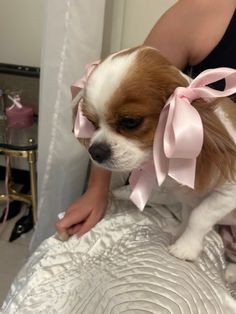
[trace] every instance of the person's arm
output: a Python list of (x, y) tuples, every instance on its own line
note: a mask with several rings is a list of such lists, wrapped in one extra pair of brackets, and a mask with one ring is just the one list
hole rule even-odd
[(60, 220), (56, 224), (56, 228), (59, 234), (63, 237), (68, 234), (69, 235), (78, 234), (76, 235), (81, 236), (87, 232), (97, 224), (103, 217), (107, 208), (109, 188), (110, 184), (111, 172), (92, 164), (87, 189), (85, 193), (65, 210), (65, 216)]
[(222, 37), (235, 9), (235, 0), (180, 0), (168, 10), (167, 10), (157, 22), (149, 34), (144, 43), (145, 45), (152, 46), (160, 50), (161, 53), (168, 58), (170, 62), (180, 69), (184, 69), (188, 64), (193, 65), (198, 63), (204, 59), (214, 47), (215, 47)]
[(88, 186), (87, 189), (92, 189), (96, 191), (96, 192), (107, 196), (109, 191), (110, 181), (111, 175), (111, 171), (108, 170), (97, 166), (93, 163), (92, 163), (91, 167), (90, 174), (88, 182)]

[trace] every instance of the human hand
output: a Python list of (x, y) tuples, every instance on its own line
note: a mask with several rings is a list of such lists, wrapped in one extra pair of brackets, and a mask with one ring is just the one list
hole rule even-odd
[(66, 209), (64, 217), (56, 223), (56, 228), (59, 234), (63, 235), (67, 234), (71, 236), (72, 235), (76, 234), (79, 236), (81, 236), (87, 232), (95, 226), (103, 217), (105, 213), (107, 206), (108, 201), (108, 197), (107, 193), (100, 193), (93, 189), (88, 189), (81, 197), (74, 202)]

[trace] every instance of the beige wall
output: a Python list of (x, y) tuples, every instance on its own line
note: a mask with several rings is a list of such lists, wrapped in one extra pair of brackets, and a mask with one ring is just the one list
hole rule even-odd
[(33, 66), (40, 66), (41, 43), (42, 29), (43, 5), (43, 0), (0, 0), (0, 63), (8, 63)]
[(152, 27), (162, 14), (172, 5), (177, 1), (174, 0), (126, 0), (126, 6), (125, 11), (123, 31), (122, 42), (122, 48), (132, 47), (133, 46), (138, 45), (143, 42), (146, 37), (150, 31)]
[(103, 54), (104, 56), (110, 53), (121, 49), (135, 46), (143, 43), (144, 40), (157, 20), (168, 8), (176, 2), (176, 0), (107, 0), (105, 19)]
[[(43, 0), (0, 0), (0, 62), (20, 64), (32, 66), (40, 66), (41, 45), (43, 10)], [(104, 31), (104, 36), (103, 55), (107, 55), (111, 52), (124, 48), (131, 47), (142, 43), (145, 38), (154, 24), (158, 19), (172, 4), (176, 2), (175, 0), (106, 0), (106, 15)]]

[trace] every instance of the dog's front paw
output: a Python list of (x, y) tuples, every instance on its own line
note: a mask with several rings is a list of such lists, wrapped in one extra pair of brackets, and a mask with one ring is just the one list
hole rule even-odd
[(172, 245), (170, 245), (168, 249), (169, 249), (170, 254), (171, 254), (176, 257), (183, 260), (195, 261), (198, 257), (200, 254), (202, 250), (202, 243), (195, 240), (188, 239), (183, 236), (182, 236)]
[(225, 274), (225, 278), (228, 283), (232, 283), (231, 284), (236, 282), (236, 264), (234, 263), (229, 263), (226, 269)]

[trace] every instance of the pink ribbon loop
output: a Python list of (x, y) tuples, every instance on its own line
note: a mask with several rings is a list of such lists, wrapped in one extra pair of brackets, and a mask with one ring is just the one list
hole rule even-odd
[(181, 96), (182, 93), (179, 93), (177, 88), (167, 104), (161, 114), (154, 138), (153, 153), (153, 157), (158, 184), (161, 185), (165, 179), (168, 173), (173, 178), (178, 181), (193, 188), (194, 186), (195, 160), (200, 153), (203, 141), (203, 129), (201, 119), (196, 109), (192, 106), (187, 98)]
[[(75, 120), (74, 125), (74, 133), (76, 138), (90, 138), (92, 137), (95, 130), (95, 129), (92, 123), (83, 115), (82, 110), (82, 106), (84, 102), (84, 100), (82, 96), (79, 101)], [(79, 79), (79, 80), (72, 84), (71, 88), (72, 100), (77, 96), (79, 92), (85, 88), (87, 82), (89, 77), (94, 70), (100, 62), (100, 60), (99, 60), (85, 66), (85, 75)]]
[[(160, 186), (168, 175), (181, 184), (194, 188), (195, 179), (196, 163), (197, 158), (201, 151), (203, 142), (203, 127), (201, 119), (197, 111), (190, 103), (197, 98), (213, 98), (229, 96), (236, 93), (236, 70), (228, 68), (218, 68), (205, 71), (195, 78), (188, 87), (178, 87), (170, 97), (162, 110), (154, 137), (153, 150), (153, 160), (151, 160), (142, 167), (142, 171), (137, 172), (135, 169), (131, 175), (131, 179), (134, 173), (136, 180), (136, 185), (131, 183), (132, 192), (131, 199), (141, 211), (143, 209), (155, 183), (151, 175), (147, 176), (147, 167), (150, 169), (154, 163), (154, 168), (157, 182)], [(225, 89), (222, 91), (215, 90), (205, 85), (207, 85), (215, 82), (221, 79), (225, 79)]]
[(154, 164), (150, 162), (147, 162), (147, 163), (143, 165), (138, 169), (136, 169), (132, 171), (130, 176), (129, 181), (132, 191), (131, 195), (130, 196), (130, 200), (141, 210), (143, 210), (149, 198), (156, 181), (155, 171)]
[(81, 98), (79, 102), (76, 116), (74, 126), (74, 134), (76, 138), (90, 138), (93, 136), (95, 129), (92, 123), (83, 115), (82, 111), (81, 106), (83, 103), (83, 98)]

